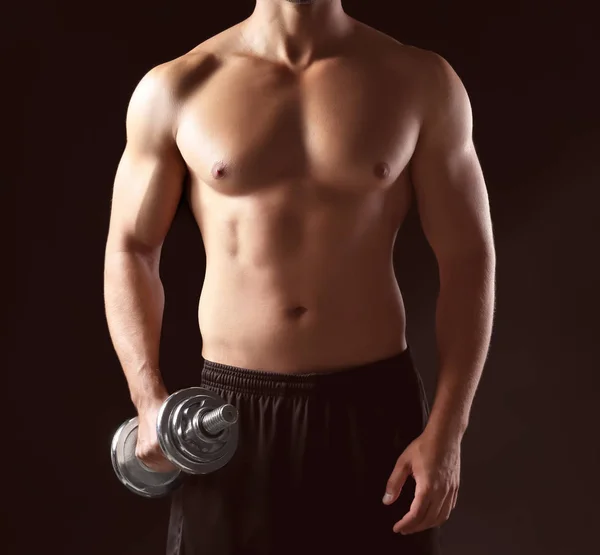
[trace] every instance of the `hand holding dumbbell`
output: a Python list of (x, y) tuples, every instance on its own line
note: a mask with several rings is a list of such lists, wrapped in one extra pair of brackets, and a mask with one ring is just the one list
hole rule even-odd
[(135, 453), (140, 462), (150, 469), (159, 472), (171, 472), (177, 469), (166, 457), (160, 446), (157, 434), (157, 428), (158, 416), (161, 406), (168, 397), (166, 394), (162, 399), (155, 401), (138, 411), (138, 420), (137, 439)]
[[(143, 411), (140, 415), (142, 423), (135, 417), (123, 423), (113, 436), (111, 447), (111, 457), (114, 470), (121, 482), (132, 491), (146, 497), (160, 497), (167, 494), (179, 485), (182, 471), (191, 474), (206, 474), (222, 468), (232, 457), (237, 447), (238, 437), (237, 410), (211, 391), (197, 386), (179, 391), (169, 396), (158, 408), (155, 425), (156, 438), (164, 457), (171, 467), (151, 452), (156, 449), (152, 430), (154, 418), (152, 414), (156, 408)], [(152, 468), (144, 464), (143, 460), (152, 461)], [(138, 430), (144, 439), (138, 443)], [(136, 457), (136, 451), (141, 454), (141, 458)]]

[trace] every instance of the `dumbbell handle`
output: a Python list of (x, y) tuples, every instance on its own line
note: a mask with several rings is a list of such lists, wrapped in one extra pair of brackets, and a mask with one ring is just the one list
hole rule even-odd
[(224, 404), (224, 405), (204, 413), (200, 411), (195, 414), (192, 421), (192, 426), (195, 432), (200, 435), (207, 434), (214, 436), (218, 435), (222, 431), (234, 424), (237, 421), (238, 415), (237, 409), (231, 404)]
[[(231, 404), (225, 404), (207, 412), (198, 411), (194, 416), (192, 420), (191, 427), (193, 432), (202, 439), (206, 434), (215, 438), (220, 432), (234, 424), (237, 421), (238, 415), (237, 409)], [(150, 468), (138, 459), (139, 464), (146, 470), (150, 472), (159, 472)]]

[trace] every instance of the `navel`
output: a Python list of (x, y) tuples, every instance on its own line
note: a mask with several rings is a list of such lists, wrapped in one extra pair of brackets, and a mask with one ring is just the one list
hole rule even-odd
[(385, 178), (389, 177), (390, 169), (388, 164), (384, 162), (379, 162), (381, 163), (376, 164), (374, 168), (374, 172), (377, 177), (381, 178)]
[(297, 306), (293, 307), (286, 308), (286, 312), (287, 316), (293, 319), (298, 319), (308, 311), (308, 308), (301, 306)]
[(212, 176), (216, 179), (220, 179), (224, 177), (226, 174), (226, 168), (224, 163), (222, 162), (216, 162), (213, 166), (211, 172)]

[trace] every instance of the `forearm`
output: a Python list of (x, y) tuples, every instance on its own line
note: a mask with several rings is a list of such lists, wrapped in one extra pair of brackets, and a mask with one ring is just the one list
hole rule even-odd
[(491, 337), (495, 297), (495, 254), (486, 254), (440, 268), (440, 288), (436, 309), (436, 337), (438, 356), (438, 368), (436, 390), (427, 427), (427, 432), (461, 440), (468, 425), (470, 409), (479, 383), (488, 351)]
[(112, 342), (126, 378), (131, 398), (138, 411), (146, 405), (164, 396), (166, 391), (159, 369), (159, 348), (164, 306), (164, 291), (158, 272), (158, 261), (134, 252), (111, 252), (106, 254), (104, 276), (104, 293), (106, 316)]

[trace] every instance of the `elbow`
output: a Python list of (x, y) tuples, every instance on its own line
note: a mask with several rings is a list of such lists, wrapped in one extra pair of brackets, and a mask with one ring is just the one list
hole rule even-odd
[(106, 243), (105, 254), (105, 269), (112, 261), (119, 260), (138, 260), (153, 268), (158, 266), (160, 260), (162, 245), (149, 245), (129, 235), (117, 238), (109, 236)]
[(124, 269), (135, 267), (137, 268), (142, 267), (151, 273), (158, 275), (159, 271), (160, 255), (160, 249), (148, 249), (148, 248), (129, 245), (122, 245), (117, 247), (108, 245), (105, 251), (104, 266), (104, 273), (105, 279), (114, 271), (120, 272)]

